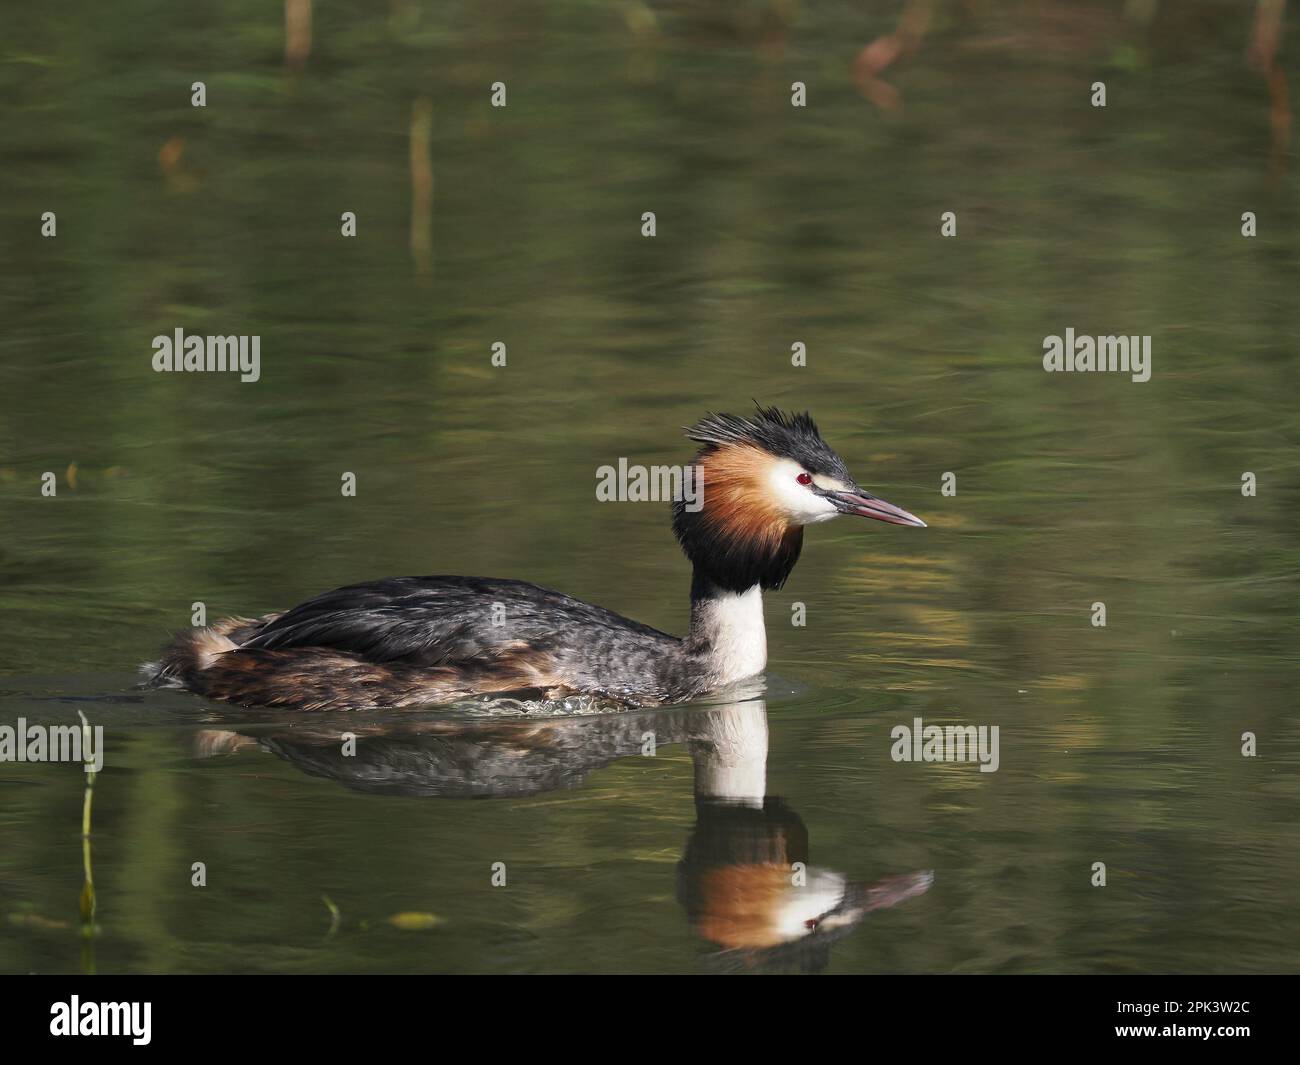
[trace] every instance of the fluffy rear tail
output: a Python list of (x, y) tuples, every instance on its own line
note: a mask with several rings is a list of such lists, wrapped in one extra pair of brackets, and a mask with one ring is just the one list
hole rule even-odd
[(279, 615), (269, 615), (261, 619), (226, 618), (209, 627), (186, 630), (176, 634), (158, 661), (143, 663), (140, 668), (144, 687), (193, 689), (198, 673), (210, 668), (217, 655), (237, 649), (241, 642), (249, 638), (263, 625)]

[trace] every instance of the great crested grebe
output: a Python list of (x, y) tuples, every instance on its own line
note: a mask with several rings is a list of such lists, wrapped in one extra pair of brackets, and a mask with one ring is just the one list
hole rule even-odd
[(825, 443), (811, 417), (760, 407), (752, 418), (710, 413), (686, 434), (701, 446), (696, 458), (702, 485), (702, 506), (673, 503), (673, 531), (693, 567), (690, 629), (684, 638), (674, 637), (601, 608), (523, 581), (450, 576), (392, 578), (334, 589), (289, 610), (257, 619), (232, 618), (178, 635), (159, 661), (143, 667), (149, 685), (182, 689), (234, 703), (314, 710), (409, 708), (479, 695), (541, 691), (548, 699), (577, 694), (604, 697), (632, 706), (680, 702), (763, 672), (767, 660), (761, 591), (781, 588), (800, 556), (803, 526), (847, 514), (924, 528), (921, 519), (858, 488), (840, 457)]

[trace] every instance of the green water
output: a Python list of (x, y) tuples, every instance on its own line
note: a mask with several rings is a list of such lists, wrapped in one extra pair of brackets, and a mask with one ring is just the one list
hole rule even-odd
[[(780, 967), (846, 972), (1269, 971), (1300, 969), (1300, 728), (1296, 723), (1298, 215), (1294, 156), (1271, 158), (1268, 91), (1243, 58), (1250, 16), (1231, 3), (1163, 4), (1145, 27), (1111, 4), (942, 6), (918, 51), (884, 72), (905, 106), (885, 114), (858, 93), (849, 72), (860, 48), (893, 28), (897, 5), (685, 5), (317, 3), (310, 54), (298, 75), (285, 71), (281, 12), (250, 0), (213, 7), (75, 4), (10, 13), (0, 55), (0, 314), (0, 723), (102, 724), (107, 750), (93, 800), (94, 920), (81, 916), (83, 772), (77, 765), (0, 763), (0, 970), (52, 972), (683, 972)], [(810, 529), (793, 579), (766, 599), (771, 670), (766, 697), (630, 717), (488, 722), (447, 712), (325, 720), (247, 712), (175, 692), (133, 692), (134, 671), (203, 602), (211, 618), (281, 609), (329, 587), (390, 574), (458, 573), (530, 579), (680, 633), (690, 578), (660, 505), (595, 501), (598, 465), (687, 461), (680, 429), (709, 408), (743, 412), (751, 398), (811, 411), (861, 483), (930, 522), (923, 530), (844, 520)], [(933, 871), (932, 885), (794, 952), (726, 951), (697, 898), (756, 864), (804, 860), (866, 884)], [(1000, 769), (892, 761), (890, 730), (913, 719), (1000, 727)], [(261, 378), (152, 372), (152, 337), (186, 332), (261, 336)], [(1042, 338), (1065, 332), (1152, 336), (1152, 377), (1044, 373)], [(737, 771), (762, 781), (766, 810), (695, 802), (719, 730), (738, 729)], [(332, 756), (347, 729), (360, 733), (359, 764)], [(1279, 53), (1295, 94), (1295, 18)], [(1107, 82), (1108, 107), (1088, 105), (1093, 81)], [(807, 83), (808, 107), (789, 106), (793, 80)], [(956, 212), (958, 236), (940, 237), (941, 212)], [(340, 235), (341, 212), (356, 212), (357, 237)], [(1258, 236), (1241, 236), (1242, 211), (1257, 213)]]

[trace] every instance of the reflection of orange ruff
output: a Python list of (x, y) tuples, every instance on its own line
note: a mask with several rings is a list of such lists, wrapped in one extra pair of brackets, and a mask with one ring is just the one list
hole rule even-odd
[(788, 865), (766, 863), (722, 866), (702, 873), (699, 878), (700, 909), (695, 916), (695, 926), (700, 935), (726, 949), (759, 949), (777, 946), (785, 941), (778, 928), (778, 914), (791, 886), (792, 868)]

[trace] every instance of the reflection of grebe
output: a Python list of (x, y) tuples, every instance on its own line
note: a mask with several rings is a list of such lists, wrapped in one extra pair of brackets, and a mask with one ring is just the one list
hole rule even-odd
[(930, 871), (888, 877), (871, 884), (850, 882), (838, 872), (809, 865), (808, 833), (801, 819), (778, 798), (766, 796), (767, 727), (761, 704), (750, 703), (701, 712), (701, 725), (693, 730), (691, 745), (694, 762), (697, 822), (679, 867), (678, 894), (697, 933), (725, 951), (714, 961), (735, 968), (816, 970), (828, 963), (831, 944), (846, 934), (870, 911), (889, 907), (927, 891), (934, 879)]
[(725, 951), (714, 962), (735, 968), (818, 970), (828, 963), (831, 945), (848, 934), (870, 911), (887, 908), (927, 891), (935, 879), (929, 871), (885, 877), (873, 883), (851, 882), (838, 872), (809, 865), (808, 833), (800, 817), (779, 798), (767, 798), (759, 807), (698, 798), (696, 825), (679, 868), (678, 895), (697, 934)]
[[(290, 727), (233, 731), (210, 730), (199, 733), (196, 754), (206, 758), (253, 747), (268, 751), (307, 774), (336, 781), (355, 791), (413, 797), (470, 798), (518, 798), (581, 786), (591, 772), (624, 757), (640, 756), (650, 733), (658, 747), (685, 740), (687, 708), (572, 717), (486, 718), (470, 721), (411, 716), (400, 722), (373, 723), (353, 717), (342, 725), (327, 715)], [(355, 744), (344, 744), (344, 733), (355, 735)]]
[(177, 687), (227, 701), (311, 710), (417, 706), (479, 694), (539, 690), (552, 698), (574, 693), (603, 695), (634, 706), (683, 701), (762, 672), (767, 662), (761, 591), (782, 586), (800, 556), (803, 526), (850, 514), (902, 525), (924, 526), (916, 517), (858, 488), (840, 457), (824, 442), (810, 417), (761, 408), (752, 419), (710, 414), (687, 434), (702, 447), (697, 456), (703, 497), (698, 511), (679, 499), (674, 506), (674, 532), (694, 568), (690, 630), (681, 640), (596, 606), (524, 582), (470, 577), (395, 578), (335, 589), (283, 613), (254, 620), (234, 618), (178, 636), (159, 662), (144, 667), (150, 684)]
[[(808, 833), (801, 819), (779, 798), (766, 796), (767, 722), (764, 702), (757, 698), (725, 704), (588, 716), (465, 722), (411, 716), (399, 722), (329, 723), (329, 716), (259, 734), (214, 731), (200, 734), (200, 754), (214, 755), (253, 745), (269, 751), (310, 775), (333, 779), (361, 791), (410, 796), (501, 798), (529, 796), (582, 785), (589, 773), (620, 758), (641, 756), (649, 734), (660, 748), (685, 741), (692, 753), (697, 820), (678, 868), (678, 896), (696, 933), (722, 950), (710, 962), (719, 968), (816, 970), (828, 963), (831, 947), (871, 911), (886, 908), (926, 891), (934, 880), (928, 871), (887, 877), (870, 884), (852, 882), (836, 871), (809, 865)], [(344, 753), (343, 732), (356, 734), (355, 752)]]

